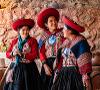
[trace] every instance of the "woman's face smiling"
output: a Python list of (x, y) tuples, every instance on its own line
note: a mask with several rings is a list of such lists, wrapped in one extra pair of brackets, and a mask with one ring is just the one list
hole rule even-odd
[(29, 27), (27, 26), (22, 26), (19, 30), (19, 34), (20, 34), (22, 39), (25, 39), (29, 34)]
[(50, 32), (53, 33), (57, 30), (58, 24), (58, 23), (55, 17), (54, 16), (50, 16), (47, 21), (47, 24), (46, 25)]
[(70, 37), (72, 32), (70, 31), (72, 30), (64, 29), (63, 28), (63, 33), (65, 38), (69, 38)]

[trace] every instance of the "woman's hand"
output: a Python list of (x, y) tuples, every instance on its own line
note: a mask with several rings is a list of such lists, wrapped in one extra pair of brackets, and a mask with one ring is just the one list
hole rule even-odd
[(86, 74), (84, 75), (82, 75), (82, 77), (83, 85), (87, 88), (89, 89), (87, 90), (91, 90), (91, 88), (90, 77)]
[(18, 55), (21, 56), (22, 56), (22, 53), (21, 52), (17, 50), (18, 51), (14, 51), (12, 52), (12, 56), (14, 56), (14, 57)]
[(13, 82), (12, 77), (13, 79), (13, 69), (10, 69), (7, 74), (6, 79), (6, 83)]
[(44, 66), (44, 68), (46, 75), (51, 76), (52, 75), (52, 71), (48, 65), (46, 64), (42, 65)]

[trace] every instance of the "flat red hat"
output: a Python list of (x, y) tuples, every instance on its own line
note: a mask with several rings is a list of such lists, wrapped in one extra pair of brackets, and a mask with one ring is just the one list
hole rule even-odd
[(47, 9), (43, 9), (38, 15), (37, 19), (37, 23), (40, 28), (46, 29), (45, 22), (46, 18), (48, 18), (50, 16), (54, 16), (57, 20), (58, 22), (59, 20), (59, 16), (60, 18), (59, 12), (54, 8), (45, 8)]
[(80, 32), (84, 32), (85, 30), (85, 28), (79, 25), (73, 21), (68, 18), (69, 17), (64, 16), (63, 15), (62, 20), (64, 23), (65, 24), (77, 31)]
[(15, 31), (19, 31), (17, 30), (22, 26), (29, 26), (30, 29), (34, 26), (35, 22), (34, 24), (34, 20), (30, 19), (21, 19), (23, 18), (19, 19), (12, 24), (12, 26)]

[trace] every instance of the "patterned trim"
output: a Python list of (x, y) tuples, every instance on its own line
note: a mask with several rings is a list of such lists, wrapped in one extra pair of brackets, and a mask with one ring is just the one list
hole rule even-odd
[[(41, 37), (41, 40), (45, 42), (52, 34), (50, 34), (46, 32), (45, 31)], [(57, 32), (56, 32), (55, 36), (58, 36), (63, 37), (63, 32), (61, 31)]]
[(70, 46), (71, 49), (75, 44), (76, 44), (82, 40), (86, 40), (85, 39), (84, 37), (80, 35), (81, 36), (77, 36), (75, 40), (73, 40)]
[(62, 32), (58, 32), (57, 31), (56, 36), (62, 36), (63, 38), (63, 32), (61, 31)]
[(25, 64), (30, 63), (32, 62), (26, 59), (23, 59), (19, 62), (22, 63), (27, 63)]
[(70, 43), (72, 43), (67, 39), (65, 40), (64, 40), (63, 44), (60, 46), (63, 48), (67, 47), (68, 49), (70, 47)]
[(78, 62), (78, 66), (81, 67), (86, 64), (89, 63), (91, 63), (92, 55), (89, 53), (87, 52), (81, 55), (80, 56), (77, 61)]
[(83, 74), (81, 75), (88, 73), (90, 73), (92, 70), (92, 64), (90, 63), (88, 63), (79, 68), (80, 74)]
[(63, 56), (63, 66), (79, 66), (77, 64), (77, 60), (74, 55), (73, 52), (70, 51), (69, 55), (67, 52), (68, 56), (64, 55)]
[[(25, 43), (23, 47), (23, 52), (26, 53), (30, 52), (31, 50), (28, 44), (29, 43)], [(13, 54), (17, 52), (18, 50), (18, 43), (16, 43), (13, 48), (12, 50)]]
[[(24, 54), (29, 53), (31, 51), (31, 49), (29, 45), (27, 42), (24, 44), (24, 46), (23, 46), (23, 50), (22, 50), (24, 52)], [(18, 52), (18, 42), (14, 46), (11, 53), (14, 55)], [(25, 58), (22, 58), (22, 61), (24, 59), (24, 61), (26, 61), (26, 59)], [(15, 60), (15, 57), (13, 57), (13, 60)], [(24, 57), (25, 57), (25, 56)]]
[(48, 35), (45, 31), (41, 37), (41, 39), (44, 43), (47, 39), (48, 37), (49, 39), (49, 33)]
[(31, 49), (28, 43), (25, 43), (23, 47), (23, 51), (25, 54), (30, 52), (31, 50)]
[(57, 51), (61, 45), (63, 41), (62, 42), (62, 38), (63, 34), (62, 31), (58, 31), (60, 32), (56, 32), (54, 35), (56, 36), (56, 44), (55, 42), (53, 46), (48, 43), (48, 38), (53, 34), (48, 34), (47, 38), (45, 38), (45, 40), (43, 41), (45, 41), (46, 55), (48, 57), (52, 56), (53, 54), (55, 56), (57, 52)]

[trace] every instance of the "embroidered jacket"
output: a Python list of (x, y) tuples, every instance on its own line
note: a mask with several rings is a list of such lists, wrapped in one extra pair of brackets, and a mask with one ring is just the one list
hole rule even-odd
[(69, 42), (65, 40), (63, 44), (64, 45), (65, 45), (63, 49), (62, 50), (63, 54), (62, 52), (63, 62), (63, 66), (67, 66), (71, 65), (78, 66), (80, 74), (84, 74), (89, 73), (92, 71), (92, 66), (91, 62), (92, 56), (90, 51), (90, 47), (87, 41), (84, 37), (80, 35), (81, 36), (77, 36), (76, 39), (71, 42)]
[(39, 41), (39, 48), (40, 60), (42, 61), (46, 60), (46, 58), (54, 56), (56, 56), (57, 51), (60, 46), (62, 45), (63, 39), (63, 34), (62, 29), (58, 29), (56, 33), (52, 34), (47, 30), (46, 29), (44, 33)]
[[(22, 52), (26, 53), (25, 54), (25, 58), (24, 56), (25, 60), (33, 61), (36, 57), (37, 59), (38, 53), (38, 44), (36, 39), (31, 37), (30, 37), (26, 43), (24, 44)], [(8, 49), (6, 53), (6, 57), (12, 60), (15, 60), (14, 56), (13, 58), (11, 54), (13, 51), (13, 53), (17, 51), (18, 49), (18, 38), (17, 38), (15, 39), (14, 39), (10, 45), (10, 47)]]

